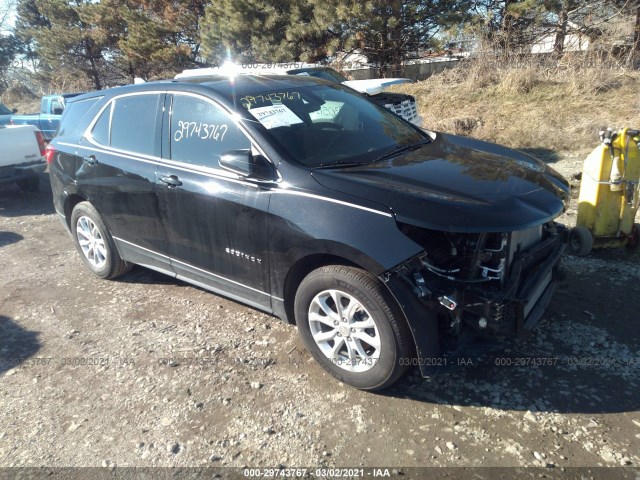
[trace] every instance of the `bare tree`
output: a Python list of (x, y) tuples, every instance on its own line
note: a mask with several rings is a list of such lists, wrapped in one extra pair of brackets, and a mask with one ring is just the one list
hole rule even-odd
[(3, 0), (0, 6), (0, 33), (10, 30), (10, 20), (15, 11), (17, 0)]

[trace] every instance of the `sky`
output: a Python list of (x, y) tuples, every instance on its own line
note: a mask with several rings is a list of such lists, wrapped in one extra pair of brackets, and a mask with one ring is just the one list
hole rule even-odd
[(15, 15), (14, 0), (0, 0), (0, 34), (7, 34), (12, 29), (15, 22)]

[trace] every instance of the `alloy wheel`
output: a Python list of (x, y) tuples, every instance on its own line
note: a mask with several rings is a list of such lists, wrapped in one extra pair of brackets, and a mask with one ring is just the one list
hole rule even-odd
[(374, 319), (360, 301), (354, 297), (342, 291), (332, 289), (320, 292), (312, 299), (308, 312), (308, 319), (312, 337), (322, 353), (337, 366), (347, 371), (357, 373), (368, 371), (374, 367), (380, 356), (381, 341), (378, 327)]

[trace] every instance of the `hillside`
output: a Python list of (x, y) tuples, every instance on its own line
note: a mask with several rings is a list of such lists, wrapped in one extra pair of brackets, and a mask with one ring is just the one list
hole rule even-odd
[(547, 160), (553, 160), (560, 156), (586, 154), (597, 145), (599, 130), (609, 127), (640, 127), (640, 73), (610, 66), (555, 65), (551, 67), (531, 64), (506, 66), (497, 62), (482, 59), (472, 62), (468, 62), (418, 83), (396, 86), (394, 90), (415, 95), (426, 128), (476, 137), (532, 152)]

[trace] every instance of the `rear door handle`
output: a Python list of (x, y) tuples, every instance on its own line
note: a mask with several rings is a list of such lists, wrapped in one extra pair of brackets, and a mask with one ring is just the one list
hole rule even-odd
[(90, 156), (85, 156), (83, 159), (83, 161), (90, 165), (95, 165), (99, 162), (98, 161), (94, 155), (88, 155)]
[(160, 176), (159, 178), (160, 182), (164, 183), (171, 188), (174, 188), (182, 185), (182, 183), (178, 178), (178, 177), (174, 175), (169, 175), (171, 176)]

